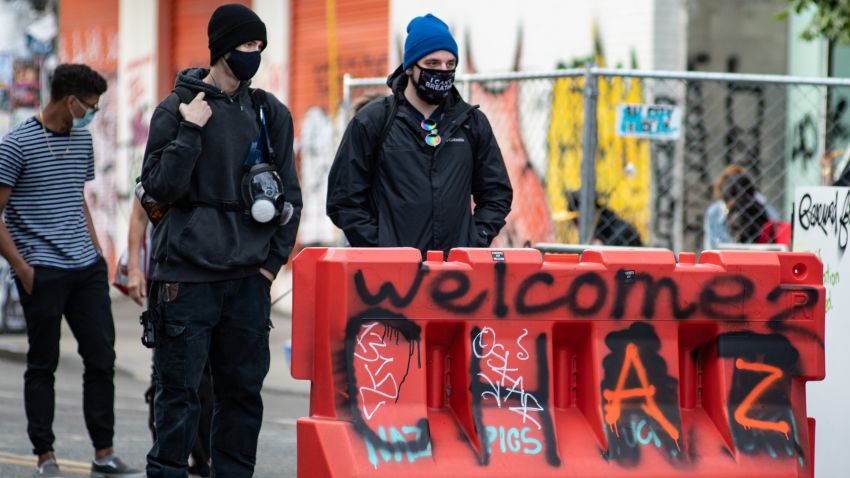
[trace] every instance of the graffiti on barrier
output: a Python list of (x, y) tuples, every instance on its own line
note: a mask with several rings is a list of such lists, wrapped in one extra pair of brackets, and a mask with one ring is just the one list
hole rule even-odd
[[(554, 428), (550, 412), (547, 408), (549, 401), (549, 372), (546, 348), (547, 339), (545, 334), (538, 334), (531, 350), (523, 343), (529, 334), (526, 327), (512, 340), (499, 339), (494, 328), (487, 326), (481, 328), (473, 327), (471, 331), (472, 353), (470, 360), (470, 373), (473, 415), (478, 433), (487, 436), (487, 444), (483, 447), (479, 463), (487, 465), (494, 450), (492, 444), (498, 435), (500, 443), (498, 450), (502, 453), (519, 453), (522, 448), (522, 454), (537, 455), (545, 447), (546, 459), (549, 464), (557, 466), (560, 462), (555, 445)], [(505, 410), (516, 416), (513, 420), (504, 414), (488, 413), (489, 418), (516, 423), (516, 427), (508, 427), (506, 436), (504, 425), (497, 428), (485, 422), (485, 412), (489, 411)], [(539, 445), (530, 449), (519, 443)], [(534, 375), (527, 377), (522, 373), (527, 370)], [(530, 382), (536, 383), (536, 389), (530, 390)]]
[(370, 462), (377, 469), (380, 460), (401, 462), (403, 455), (410, 462), (431, 454), (430, 434), (427, 420), (423, 418), (407, 424), (383, 425), (382, 420), (395, 418), (386, 405), (398, 402), (400, 393), (412, 366), (421, 368), (420, 353), (421, 327), (415, 323), (384, 309), (372, 309), (350, 320), (346, 329), (345, 346), (346, 381), (352, 419), (355, 428), (365, 441)]
[(602, 389), (604, 420), (608, 427), (609, 457), (624, 465), (634, 465), (640, 460), (640, 448), (633, 444), (651, 445), (668, 453), (671, 459), (682, 457), (681, 432), (676, 379), (668, 375), (666, 362), (659, 354), (661, 343), (652, 326), (645, 323), (635, 323), (625, 330), (611, 333), (606, 338), (606, 344), (611, 351), (603, 360), (604, 376), (602, 380)]
[(722, 334), (717, 338), (718, 356), (731, 360), (734, 364), (733, 384), (728, 397), (728, 409), (730, 425), (735, 446), (744, 453), (751, 454), (764, 453), (775, 459), (782, 455), (789, 457), (796, 456), (802, 467), (805, 459), (804, 451), (799, 443), (799, 434), (790, 398), (792, 376), (799, 374), (799, 353), (785, 336), (778, 334), (763, 334), (744, 331)]
[[(431, 275), (427, 265), (421, 265), (403, 294), (392, 281), (383, 281), (373, 293), (361, 269), (354, 274), (354, 287), (363, 303), (374, 307), (383, 303), (402, 309), (411, 304), (423, 288), (428, 292), (423, 296), (436, 307), (447, 312), (471, 314), (483, 309), (492, 296), (492, 311), (499, 317), (512, 313), (521, 316), (540, 314), (562, 309), (574, 317), (585, 317), (605, 313), (618, 320), (632, 313), (651, 320), (662, 314), (681, 320), (697, 318), (738, 321), (747, 320), (747, 316), (741, 313), (742, 305), (755, 300), (756, 286), (747, 276), (733, 274), (715, 277), (707, 280), (689, 294), (685, 293), (672, 278), (624, 270), (617, 271), (613, 278), (594, 272), (586, 272), (572, 276), (555, 276), (548, 272), (536, 272), (520, 278), (512, 296), (506, 301), (506, 286), (503, 274), (495, 274), (494, 286), (475, 288), (468, 274), (457, 270), (442, 271)], [(818, 289), (802, 286), (778, 286), (768, 291), (764, 298), (773, 304), (788, 295), (802, 295), (805, 300), (795, 301), (770, 316), (769, 327), (781, 329), (785, 320), (796, 313), (814, 308), (817, 304)], [(540, 295), (541, 289), (545, 291), (548, 300), (530, 300)], [(642, 294), (636, 285), (642, 285)]]
[[(415, 465), (434, 460), (430, 419), (422, 401), (427, 374), (429, 396), (446, 397), (445, 405), (438, 399), (433, 406), (449, 408), (476, 464), (485, 467), (506, 460), (536, 460), (557, 469), (569, 461), (560, 454), (558, 443), (564, 430), (558, 426), (556, 403), (582, 407), (581, 399), (560, 400), (552, 395), (553, 377), (558, 368), (549, 358), (557, 354), (552, 342), (565, 340), (544, 321), (527, 320), (562, 314), (565, 321), (604, 318), (623, 322), (605, 335), (596, 390), (597, 403), (581, 410), (592, 425), (598, 416), (601, 458), (624, 468), (639, 467), (648, 454), (659, 456), (676, 469), (693, 469), (702, 460), (693, 424), (685, 426), (680, 403), (680, 368), (668, 363), (670, 355), (656, 329), (664, 318), (682, 323), (749, 324), (754, 312), (764, 333), (744, 329), (700, 337), (695, 348), (678, 350), (698, 358), (713, 353), (718, 366), (702, 378), (721, 384), (699, 400), (715, 400), (726, 408), (729, 438), (726, 447), (773, 460), (790, 459), (803, 468), (807, 461), (795, 411), (791, 399), (792, 378), (800, 376), (799, 355), (789, 337), (799, 337), (823, 347), (821, 337), (789, 319), (810, 315), (820, 300), (820, 288), (803, 284), (762, 285), (746, 274), (733, 273), (695, 277), (684, 286), (677, 275), (611, 268), (606, 272), (586, 271), (568, 275), (536, 270), (514, 271), (507, 262), (498, 262), (485, 280), (469, 271), (431, 268), (427, 263), (411, 264), (409, 270), (389, 278), (367, 268), (355, 270), (351, 277), (354, 309), (365, 308), (347, 321), (344, 356), (346, 401), (353, 427), (363, 441), (368, 461), (374, 467)], [(448, 325), (459, 341), (441, 345), (449, 362), (468, 363), (466, 369), (447, 367), (446, 377), (437, 379), (420, 357), (425, 325), (417, 318), (424, 309), (449, 319), (462, 316), (464, 325)], [(452, 388), (469, 397), (467, 402), (452, 396)], [(721, 370), (728, 370), (731, 382), (720, 378)], [(570, 373), (587, 373), (574, 364)], [(463, 371), (464, 379), (449, 376)]]

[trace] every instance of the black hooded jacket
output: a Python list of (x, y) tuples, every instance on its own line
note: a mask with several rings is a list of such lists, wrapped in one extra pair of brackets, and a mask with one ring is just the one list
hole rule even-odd
[[(477, 107), (466, 104), (454, 87), (442, 106), (444, 112), (437, 128), (442, 141), (436, 148), (425, 144), (426, 131), (421, 128), (419, 119), (405, 104), (403, 93), (408, 78), (400, 67), (387, 79), (399, 106), (377, 156), (372, 158), (388, 115), (391, 97), (369, 103), (350, 122), (338, 149), (328, 180), (327, 215), (343, 231), (351, 245), (357, 247), (415, 247), (424, 253), (428, 250), (448, 250), (455, 247), (487, 247), (504, 225), (512, 203), (512, 188), (500, 150), (487, 118)], [(471, 200), (475, 203), (473, 214)]]
[(150, 274), (154, 280), (196, 282), (233, 279), (256, 274), (261, 266), (274, 274), (286, 263), (295, 241), (302, 204), (300, 188), (295, 170), (293, 147), (293, 124), (289, 110), (271, 94), (266, 94), (269, 110), (266, 120), (277, 159), (275, 163), (285, 188), (285, 198), (295, 209), (291, 220), (284, 227), (274, 223), (258, 224), (244, 211), (229, 210), (196, 204), (242, 203), (243, 163), (253, 141), (260, 132), (250, 95), (249, 83), (244, 81), (232, 97), (203, 82), (208, 69), (186, 69), (178, 75), (177, 85), (190, 89), (193, 97), (201, 91), (213, 114), (203, 128), (183, 120), (179, 112), (180, 98), (173, 92), (154, 110), (140, 179), (146, 192), (159, 201), (173, 205), (154, 230)]

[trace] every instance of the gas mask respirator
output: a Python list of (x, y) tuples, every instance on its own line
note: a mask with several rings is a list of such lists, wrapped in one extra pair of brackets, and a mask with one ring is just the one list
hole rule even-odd
[(265, 161), (265, 154), (271, 159), (274, 155), (274, 151), (271, 145), (265, 118), (264, 107), (259, 105), (259, 119), (260, 131), (258, 137), (253, 141), (243, 164), (245, 171), (242, 182), (242, 198), (245, 206), (252, 219), (259, 223), (266, 223), (275, 222), (281, 225), (287, 224), (293, 215), (294, 209), (291, 203), (285, 201), (283, 182), (274, 166), (274, 161)]
[(281, 225), (288, 223), (292, 216), (294, 210), (292, 205), (284, 200), (284, 190), (282, 181), (273, 166), (267, 163), (259, 163), (250, 167), (244, 175), (242, 183), (243, 201), (246, 205), (251, 216), (256, 222), (262, 223), (277, 222)]

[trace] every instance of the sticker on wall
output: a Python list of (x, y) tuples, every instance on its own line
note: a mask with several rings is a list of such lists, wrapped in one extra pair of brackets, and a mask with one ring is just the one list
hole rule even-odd
[(10, 107), (9, 100), (11, 87), (13, 82), (14, 72), (13, 66), (14, 58), (10, 55), (4, 55), (0, 54), (0, 110), (8, 111)]
[(38, 65), (30, 61), (20, 59), (15, 61), (14, 66), (14, 75), (13, 84), (11, 92), (11, 104), (12, 108), (30, 107), (35, 108), (39, 106), (40, 100), (40, 95), (39, 70)]
[(670, 105), (630, 104), (619, 104), (617, 108), (616, 123), (616, 135), (623, 137), (635, 137), (659, 140), (677, 140), (681, 129), (681, 108)]

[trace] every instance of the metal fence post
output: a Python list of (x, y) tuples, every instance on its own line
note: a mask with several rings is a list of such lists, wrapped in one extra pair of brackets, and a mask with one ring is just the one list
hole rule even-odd
[(583, 105), (584, 115), (582, 141), (581, 185), (579, 210), (580, 214), (579, 221), (579, 227), (580, 243), (589, 244), (592, 240), (595, 227), (596, 176), (597, 121), (598, 78), (595, 73), (595, 65), (588, 65), (584, 75), (585, 82), (583, 96)]
[[(351, 82), (352, 78), (350, 74), (346, 73), (343, 77), (343, 82), (342, 86), (343, 92), (343, 96), (342, 100), (343, 104), (343, 109), (346, 118), (350, 115), (351, 101)], [(334, 112), (328, 112), (333, 116)]]

